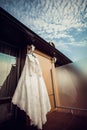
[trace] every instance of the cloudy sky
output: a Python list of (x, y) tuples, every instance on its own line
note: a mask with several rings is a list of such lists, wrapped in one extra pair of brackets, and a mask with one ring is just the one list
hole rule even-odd
[(0, 0), (0, 6), (10, 13), (11, 14), (28, 27), (44, 39), (48, 42), (53, 41), (56, 47), (56, 48), (68, 57), (73, 61), (77, 61), (84, 58), (87, 58), (87, 0)]

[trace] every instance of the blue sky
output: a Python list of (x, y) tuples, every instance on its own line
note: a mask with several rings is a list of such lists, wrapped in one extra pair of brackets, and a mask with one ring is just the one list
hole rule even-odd
[(56, 47), (56, 48), (68, 57), (73, 61), (78, 61), (84, 58), (87, 58), (87, 0), (0, 0), (0, 6), (10, 13), (11, 14), (28, 27), (44, 39), (48, 42), (53, 41)]

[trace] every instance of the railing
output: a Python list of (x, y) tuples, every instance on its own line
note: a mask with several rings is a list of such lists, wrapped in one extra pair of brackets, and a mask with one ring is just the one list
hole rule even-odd
[(0, 98), (0, 106), (1, 104), (10, 103), (12, 98), (10, 97), (3, 97), (5, 98)]
[(87, 111), (87, 109), (82, 109), (84, 108), (80, 109), (82, 108), (71, 107), (59, 106), (56, 107), (59, 108), (72, 110), (76, 110), (83, 111)]

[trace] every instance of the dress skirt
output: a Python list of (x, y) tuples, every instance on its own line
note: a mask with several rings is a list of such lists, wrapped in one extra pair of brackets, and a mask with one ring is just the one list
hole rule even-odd
[(14, 94), (12, 99), (12, 103), (16, 105), (22, 110), (24, 110), (29, 117), (31, 122), (31, 125), (37, 126), (39, 128), (37, 129), (42, 129), (42, 125), (46, 123), (47, 120), (46, 117), (47, 112), (49, 112), (51, 108), (49, 99), (46, 87), (42, 74), (39, 62), (37, 58), (33, 55), (31, 54), (27, 54), (25, 64), (20, 78)]

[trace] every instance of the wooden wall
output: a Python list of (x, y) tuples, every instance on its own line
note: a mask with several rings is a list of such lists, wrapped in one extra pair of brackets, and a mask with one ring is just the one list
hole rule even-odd
[(47, 90), (49, 97), (51, 105), (52, 111), (56, 106), (56, 100), (58, 103), (59, 98), (58, 97), (58, 91), (56, 82), (55, 71), (54, 63), (52, 61), (52, 57), (48, 56), (49, 55), (43, 54), (43, 53), (36, 50), (34, 51), (36, 52), (34, 52), (38, 59), (41, 66), (42, 71), (44, 80), (47, 88)]

